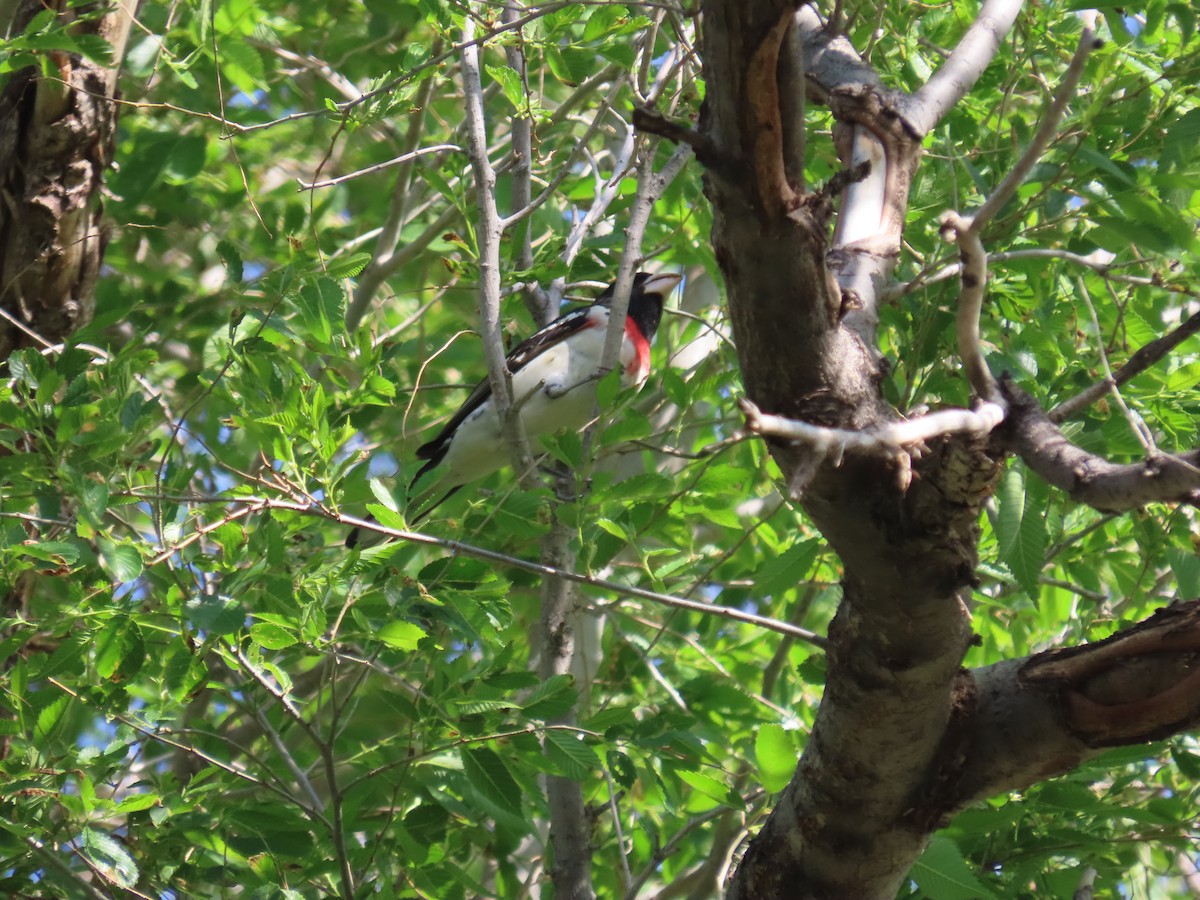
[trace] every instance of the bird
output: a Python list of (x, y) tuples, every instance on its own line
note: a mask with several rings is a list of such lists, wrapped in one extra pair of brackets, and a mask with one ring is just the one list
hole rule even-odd
[[(512, 377), (512, 395), (528, 438), (567, 429), (581, 430), (591, 420), (595, 399), (595, 389), (616, 283), (609, 285), (590, 305), (574, 308), (527, 338), (508, 355), (506, 362)], [(439, 480), (413, 503), (420, 512), (409, 521), (415, 525), (466, 484), (491, 474), (509, 463), (509, 453), (504, 444), (489, 381), (483, 379), (433, 439), (416, 448), (416, 457), (425, 462), (410, 481), (410, 489), (429, 473), (441, 469)], [(650, 346), (660, 323), (665, 299), (682, 278), (679, 274), (638, 272), (633, 280), (620, 354), (622, 387), (640, 387), (650, 374)], [(345, 543), (352, 548), (360, 541), (359, 529), (353, 530)], [(444, 491), (436, 501), (420, 510), (430, 498)]]

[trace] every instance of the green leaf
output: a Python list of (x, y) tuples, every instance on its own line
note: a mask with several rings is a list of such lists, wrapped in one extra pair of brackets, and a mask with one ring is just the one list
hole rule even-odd
[(63, 694), (56, 697), (42, 709), (37, 714), (34, 732), (34, 739), (38, 741), (49, 741), (56, 727), (64, 716), (72, 698), (68, 695)]
[(505, 95), (512, 107), (519, 113), (527, 107), (523, 88), (519, 74), (509, 66), (501, 66), (485, 65), (486, 70), (491, 78), (500, 84)]
[(217, 252), (226, 268), (229, 283), (235, 285), (240, 284), (244, 278), (244, 265), (241, 255), (231, 241), (223, 239), (217, 243)]
[(1045, 563), (1045, 552), (1048, 539), (1046, 524), (1046, 506), (1048, 494), (1045, 484), (1039, 480), (1029, 485), (1025, 495), (1025, 504), (1015, 542), (1005, 560), (1020, 584), (1032, 596), (1037, 596), (1039, 592), (1038, 581)]
[(565, 777), (578, 781), (583, 781), (598, 771), (599, 764), (595, 754), (589, 746), (577, 736), (563, 731), (552, 730), (545, 733), (545, 745), (547, 757)]
[(264, 82), (266, 73), (263, 58), (258, 49), (245, 42), (227, 38), (219, 44), (219, 57), (224, 74), (231, 80), (242, 93), (252, 95)]
[(541, 491), (516, 493), (490, 511), (495, 527), (505, 533), (517, 538), (527, 539), (540, 536), (548, 531), (549, 523), (540, 514), (545, 492)]
[(91, 861), (107, 878), (120, 887), (132, 888), (137, 884), (139, 869), (133, 858), (120, 842), (109, 835), (89, 827), (83, 829), (82, 840), (83, 852)]
[(357, 276), (371, 260), (371, 254), (364, 252), (358, 252), (336, 257), (328, 262), (326, 273), (330, 278), (351, 278)]
[(112, 618), (96, 636), (94, 646), (96, 672), (102, 679), (120, 681), (135, 675), (141, 668), (145, 659), (145, 643), (139, 625), (127, 615), (119, 615)]
[(999, 555), (1002, 560), (1007, 560), (1016, 543), (1025, 509), (1024, 469), (1014, 464), (1002, 476), (997, 492), (997, 513), (995, 529), (999, 546)]
[(100, 562), (115, 582), (126, 583), (137, 579), (143, 573), (143, 563), (141, 555), (136, 545), (129, 541), (117, 543), (106, 535), (99, 535), (97, 541)]
[(782, 726), (771, 722), (760, 727), (755, 742), (755, 753), (761, 782), (770, 793), (779, 793), (789, 783), (796, 769), (798, 753), (794, 742)]
[(614, 750), (609, 750), (606, 754), (606, 764), (610, 773), (618, 784), (627, 789), (631, 788), (637, 780), (637, 771), (635, 765), (627, 754)]
[(162, 797), (155, 793), (148, 792), (146, 793), (139, 793), (127, 796), (117, 803), (115, 811), (119, 813), (127, 813), (143, 811), (162, 804)]
[(909, 878), (918, 885), (924, 895), (931, 900), (993, 900), (997, 895), (985, 885), (967, 863), (957, 845), (951, 839), (935, 834), (926, 850), (910, 871)]
[(1176, 548), (1167, 549), (1166, 555), (1177, 582), (1179, 596), (1187, 598), (1200, 598), (1200, 558), (1194, 553), (1186, 553)]
[(819, 549), (819, 542), (812, 540), (797, 543), (775, 558), (760, 565), (755, 577), (756, 591), (764, 598), (775, 596), (787, 590), (795, 588), (808, 576)]
[(335, 330), (340, 334), (344, 313), (344, 293), (340, 285), (330, 278), (322, 277), (303, 286), (296, 298), (296, 306), (300, 314), (305, 331), (322, 346), (327, 346)]
[(574, 677), (567, 675), (556, 675), (542, 682), (531, 692), (522, 705), (526, 715), (535, 719), (554, 719), (566, 714), (573, 708), (578, 698), (578, 694), (574, 687)]
[(380, 628), (376, 635), (379, 640), (391, 647), (406, 651), (411, 651), (417, 649), (419, 641), (428, 635), (423, 629), (413, 623), (398, 619), (393, 619)]
[(488, 748), (479, 748), (472, 750), (463, 750), (461, 754), (464, 772), (472, 785), (485, 797), (502, 810), (516, 814), (520, 812), (522, 792), (519, 786), (498, 754)]
[(681, 769), (675, 771), (675, 776), (697, 792), (721, 805), (727, 806), (732, 809), (742, 809), (744, 805), (731, 796), (731, 791), (724, 783), (703, 773), (695, 771)]
[(214, 597), (204, 596), (187, 602), (186, 607), (188, 620), (195, 627), (216, 636), (231, 634), (239, 630), (245, 621), (246, 611), (235, 599), (220, 596)]
[(259, 623), (252, 626), (249, 631), (251, 639), (262, 648), (274, 650), (281, 649), (297, 644), (299, 639), (294, 631), (273, 623)]

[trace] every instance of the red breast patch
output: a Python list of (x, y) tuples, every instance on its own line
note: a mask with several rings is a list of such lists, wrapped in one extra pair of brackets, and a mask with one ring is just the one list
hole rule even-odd
[(627, 317), (625, 324), (625, 337), (630, 343), (634, 350), (634, 357), (625, 368), (626, 376), (638, 384), (642, 383), (648, 377), (650, 368), (650, 345), (633, 319)]

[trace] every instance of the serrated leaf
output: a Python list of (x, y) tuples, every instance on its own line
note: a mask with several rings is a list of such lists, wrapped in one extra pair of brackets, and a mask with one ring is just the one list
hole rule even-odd
[(68, 707), (71, 699), (69, 695), (60, 695), (53, 700), (38, 713), (36, 720), (34, 732), (35, 740), (42, 741), (49, 739), (56, 726), (60, 722)]
[(399, 509), (395, 499), (381, 479), (377, 478), (371, 478), (368, 483), (373, 495), (378, 499), (380, 503), (390, 511), (398, 513)]
[(789, 783), (795, 771), (798, 757), (794, 742), (783, 727), (774, 723), (768, 723), (760, 727), (755, 742), (755, 753), (761, 781), (764, 787), (771, 793), (779, 793)]
[(157, 793), (139, 793), (124, 798), (115, 807), (117, 813), (126, 813), (144, 811), (160, 804), (162, 799)]
[(194, 655), (184, 642), (181, 640), (176, 642), (166, 664), (164, 674), (165, 681), (175, 701), (180, 702), (192, 695), (207, 679), (207, 667), (199, 656)]
[(562, 773), (565, 777), (581, 782), (598, 770), (598, 761), (594, 752), (585, 742), (575, 735), (567, 732), (552, 730), (545, 733), (545, 746), (547, 757)]
[(1181, 774), (1193, 781), (1200, 780), (1200, 755), (1188, 751), (1178, 746), (1171, 746), (1172, 757)]
[(96, 673), (105, 680), (122, 680), (140, 671), (145, 659), (145, 646), (140, 627), (126, 615), (119, 615), (110, 620), (97, 635), (94, 644)]
[(425, 637), (427, 633), (420, 627), (410, 622), (399, 619), (393, 619), (379, 629), (376, 635), (379, 640), (391, 647), (402, 650), (409, 651), (416, 649), (421, 639)]
[(979, 878), (967, 863), (957, 845), (951, 839), (935, 834), (924, 853), (909, 872), (909, 878), (918, 885), (922, 893), (931, 900), (993, 900), (996, 896)]
[(344, 315), (344, 293), (340, 285), (331, 278), (321, 277), (310, 283), (304, 285), (295, 299), (295, 305), (309, 334), (323, 346), (328, 344), (335, 330), (340, 331)]
[(117, 543), (104, 534), (97, 536), (100, 563), (116, 583), (124, 583), (133, 581), (143, 573), (143, 560), (136, 546), (131, 542)]
[[(705, 774), (696, 771), (679, 769), (675, 771), (675, 776), (699, 793), (721, 805), (730, 806), (729, 788), (722, 782)], [(741, 808), (736, 805), (731, 808)]]
[(122, 844), (109, 835), (91, 828), (85, 828), (82, 837), (83, 850), (94, 865), (104, 873), (105, 877), (122, 887), (131, 888), (137, 883), (139, 871), (135, 861)]
[(512, 68), (508, 66), (501, 66), (485, 65), (486, 70), (491, 78), (501, 85), (502, 90), (509, 102), (517, 112), (521, 112), (526, 106), (524, 92), (519, 74)]
[(228, 39), (221, 42), (219, 57), (223, 73), (246, 95), (252, 95), (265, 79), (265, 67), (262, 55), (256, 48), (243, 41)]
[(19, 544), (10, 549), (17, 554), (59, 565), (71, 566), (79, 562), (79, 548), (74, 544), (64, 541), (45, 541), (34, 544)]
[(764, 598), (774, 596), (789, 589), (797, 587), (810, 571), (819, 549), (819, 541), (803, 541), (793, 546), (775, 558), (760, 565), (755, 578), (756, 591)]
[(196, 627), (214, 636), (218, 636), (233, 633), (241, 628), (245, 620), (245, 610), (236, 600), (224, 596), (212, 597), (205, 596), (189, 601), (186, 605), (188, 621)]
[(472, 750), (463, 750), (461, 754), (464, 772), (472, 785), (501, 809), (516, 814), (520, 811), (522, 792), (501, 757), (489, 748), (479, 748)]
[(80, 483), (77, 494), (79, 502), (79, 511), (81, 515), (91, 527), (97, 530), (102, 528), (104, 515), (108, 507), (109, 493), (107, 483), (86, 480)]
[(541, 490), (514, 494), (491, 511), (493, 526), (500, 532), (516, 538), (531, 538), (540, 536), (548, 530), (548, 522), (542, 519), (539, 514), (544, 494)]
[(222, 239), (217, 244), (217, 252), (226, 268), (229, 283), (235, 285), (240, 284), (244, 278), (244, 263), (240, 253), (230, 240)]
[(512, 701), (497, 699), (485, 700), (481, 699), (457, 699), (450, 704), (460, 716), (481, 715), (492, 712), (509, 712), (513, 707)]
[(1045, 551), (1048, 538), (1046, 523), (1046, 509), (1047, 493), (1044, 483), (1038, 482), (1025, 492), (1025, 504), (1015, 543), (1010, 550), (1006, 561), (1020, 584), (1031, 596), (1038, 596), (1038, 582), (1044, 563)]
[(574, 707), (578, 695), (574, 687), (574, 679), (568, 675), (556, 675), (546, 680), (537, 686), (523, 704), (524, 711), (530, 718), (553, 719), (565, 714)]
[(1179, 596), (1189, 598), (1195, 598), (1200, 597), (1200, 558), (1195, 554), (1190, 554), (1176, 548), (1172, 548), (1167, 551), (1167, 560), (1176, 578)]
[(631, 542), (633, 541), (626, 529), (616, 522), (605, 517), (600, 517), (593, 523), (604, 531), (622, 541)]
[(273, 623), (257, 623), (250, 628), (250, 637), (255, 643), (264, 648), (273, 650), (282, 649), (298, 643), (299, 639), (295, 632)]
[(628, 755), (619, 751), (609, 750), (606, 754), (606, 764), (609, 771), (618, 784), (627, 789), (631, 788), (637, 779), (637, 773), (636, 766)]
[(341, 257), (336, 257), (327, 264), (326, 273), (330, 278), (347, 278), (357, 276), (371, 260), (371, 253), (357, 252)]
[(1015, 464), (1007, 470), (1002, 477), (997, 492), (997, 515), (995, 525), (1000, 560), (1007, 561), (1008, 556), (1016, 542), (1025, 506), (1024, 470)]

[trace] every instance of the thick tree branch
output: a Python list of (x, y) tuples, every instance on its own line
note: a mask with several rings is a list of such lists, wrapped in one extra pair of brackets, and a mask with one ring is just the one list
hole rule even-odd
[(785, 6), (778, 13), (766, 34), (753, 50), (745, 76), (747, 80), (746, 98), (749, 102), (753, 123), (750, 133), (754, 142), (752, 162), (761, 210), (768, 215), (781, 215), (795, 207), (797, 197), (787, 179), (784, 157), (784, 127), (781, 119), (780, 96), (777, 81), (780, 47), (792, 21), (792, 11)]
[(945, 63), (934, 74), (927, 83), (902, 104), (902, 113), (916, 133), (925, 136), (941, 119), (971, 88), (993, 59), (1001, 43), (1011, 28), (1023, 4), (1021, 0), (987, 0), (975, 20)]
[(1073, 768), (1105, 748), (1159, 739), (1200, 725), (1200, 681), (1195, 664), (1200, 657), (1200, 601), (1194, 600), (1160, 610), (1149, 619), (1104, 640), (999, 663), (963, 674), (956, 696), (956, 717), (944, 747), (947, 781), (930, 783), (925, 813), (932, 823), (982, 798), (1027, 786)]
[[(78, 34), (101, 38), (111, 49), (113, 64), (107, 67), (78, 53), (46, 50), (43, 60), (53, 76), (32, 66), (8, 75), (0, 95), (0, 308), (54, 343), (92, 320), (95, 303), (94, 293), (108, 236), (100, 201), (105, 174), (112, 161), (118, 108), (115, 102), (118, 73), (137, 5), (135, 0), (119, 0), (103, 16), (76, 5), (17, 2), (7, 4), (4, 27), (16, 36), (39, 12), (56, 12), (59, 23)], [(27, 342), (21, 331), (0, 324), (0, 361)]]
[(1006, 378), (999, 386), (1009, 406), (1007, 421), (996, 435), (1003, 448), (1017, 454), (1044, 480), (1067, 493), (1078, 502), (1106, 512), (1130, 510), (1152, 502), (1181, 502), (1200, 505), (1200, 450), (1185, 455), (1155, 454), (1140, 463), (1116, 464), (1088, 452), (1069, 441), (1034, 400)]

